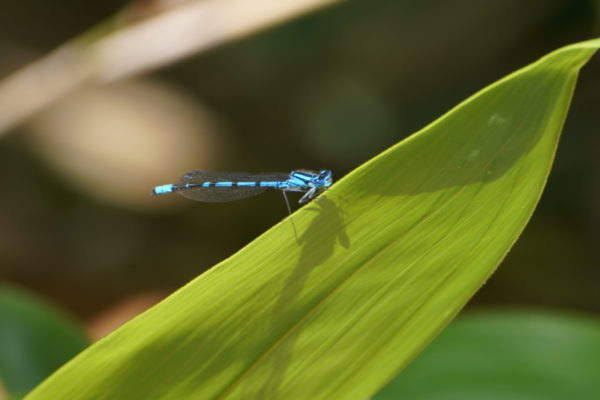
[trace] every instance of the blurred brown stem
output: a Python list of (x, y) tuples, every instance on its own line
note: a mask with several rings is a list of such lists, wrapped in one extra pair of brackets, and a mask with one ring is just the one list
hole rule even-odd
[(280, 23), (314, 10), (342, 0), (194, 0), (175, 8), (168, 9), (135, 24), (119, 27), (92, 41), (87, 40), (91, 35), (83, 35), (80, 40), (71, 41), (6, 78), (0, 82), (0, 134), (69, 93), (89, 84), (102, 84), (126, 78), (136, 74), (169, 64), (189, 55), (200, 52)]

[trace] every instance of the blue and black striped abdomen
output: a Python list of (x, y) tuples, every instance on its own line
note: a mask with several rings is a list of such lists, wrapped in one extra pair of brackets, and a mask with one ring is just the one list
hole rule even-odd
[(194, 170), (183, 175), (179, 184), (157, 186), (152, 193), (157, 194), (176, 192), (183, 196), (197, 201), (210, 202), (224, 202), (237, 200), (253, 196), (259, 194), (268, 188), (275, 188), (284, 189), (290, 174), (276, 173), (268, 173), (258, 174), (219, 172), (199, 170)]

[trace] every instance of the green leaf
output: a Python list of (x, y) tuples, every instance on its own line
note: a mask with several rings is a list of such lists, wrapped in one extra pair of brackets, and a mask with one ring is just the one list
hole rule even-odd
[(63, 364), (86, 347), (88, 342), (83, 330), (67, 317), (44, 301), (31, 295), (23, 290), (7, 286), (0, 286), (0, 380), (11, 395), (16, 396), (23, 396)]
[(393, 400), (400, 399), (423, 400), (484, 399), (491, 400), (518, 399), (539, 400), (600, 399), (600, 320), (588, 317), (541, 312), (507, 311), (477, 312), (458, 318), (401, 374), (379, 393), (373, 400)]
[(401, 370), (440, 331), (493, 272), (530, 218), (546, 180), (579, 70), (600, 45), (600, 39), (564, 47), (479, 92), (430, 125), (352, 172), (318, 199), (286, 219), (227, 260), (208, 271), (158, 305), (83, 352), (32, 392), (29, 400), (46, 399), (363, 399), (374, 393)]

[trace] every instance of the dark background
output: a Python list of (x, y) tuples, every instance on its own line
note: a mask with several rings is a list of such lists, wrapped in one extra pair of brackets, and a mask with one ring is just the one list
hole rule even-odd
[[(107, 100), (79, 110), (80, 98), (49, 109), (0, 138), (0, 278), (41, 293), (86, 321), (132, 295), (150, 292), (169, 293), (257, 237), (287, 214), (280, 194), (271, 193), (232, 204), (203, 204), (179, 199), (149, 197), (151, 186), (175, 181), (182, 172), (195, 168), (251, 172), (330, 168), (338, 178), (396, 142), (418, 130), (479, 89), (563, 45), (599, 36), (599, 2), (590, 0), (546, 0), (440, 1), (352, 0), (196, 56), (136, 79), (132, 90), (129, 82), (119, 83), (100, 89)], [(582, 71), (551, 176), (540, 204), (525, 232), (499, 269), (468, 306), (495, 305), (564, 308), (588, 312), (600, 312), (600, 236), (599, 135), (600, 62), (597, 55)], [(6, 76), (117, 12), (127, 3), (118, 1), (27, 0), (2, 4), (0, 19), (0, 76)], [(94, 144), (105, 123), (109, 151), (98, 158), (71, 149), (57, 138), (70, 131), (63, 120), (86, 114), (69, 140)], [(150, 143), (142, 134), (128, 136), (130, 119), (165, 122), (157, 140), (171, 151), (159, 156), (149, 153)], [(189, 150), (196, 163), (174, 156), (182, 136), (198, 145)], [(127, 165), (128, 156), (144, 158), (142, 163)], [(114, 95), (128, 99), (114, 110)], [(67, 166), (61, 163), (63, 159), (76, 160)], [(181, 121), (183, 136), (176, 135)]]

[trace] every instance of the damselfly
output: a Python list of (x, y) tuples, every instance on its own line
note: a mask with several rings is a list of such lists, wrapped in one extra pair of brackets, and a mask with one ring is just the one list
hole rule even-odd
[(181, 178), (181, 183), (156, 186), (151, 193), (155, 195), (161, 195), (175, 192), (190, 199), (205, 202), (224, 202), (237, 200), (257, 195), (269, 188), (280, 189), (283, 193), (290, 192), (304, 192), (298, 203), (306, 203), (332, 185), (332, 172), (328, 170), (322, 170), (318, 172), (303, 170), (296, 170), (289, 173), (261, 173), (257, 174), (226, 172), (217, 172), (201, 170), (195, 170), (184, 174)]

